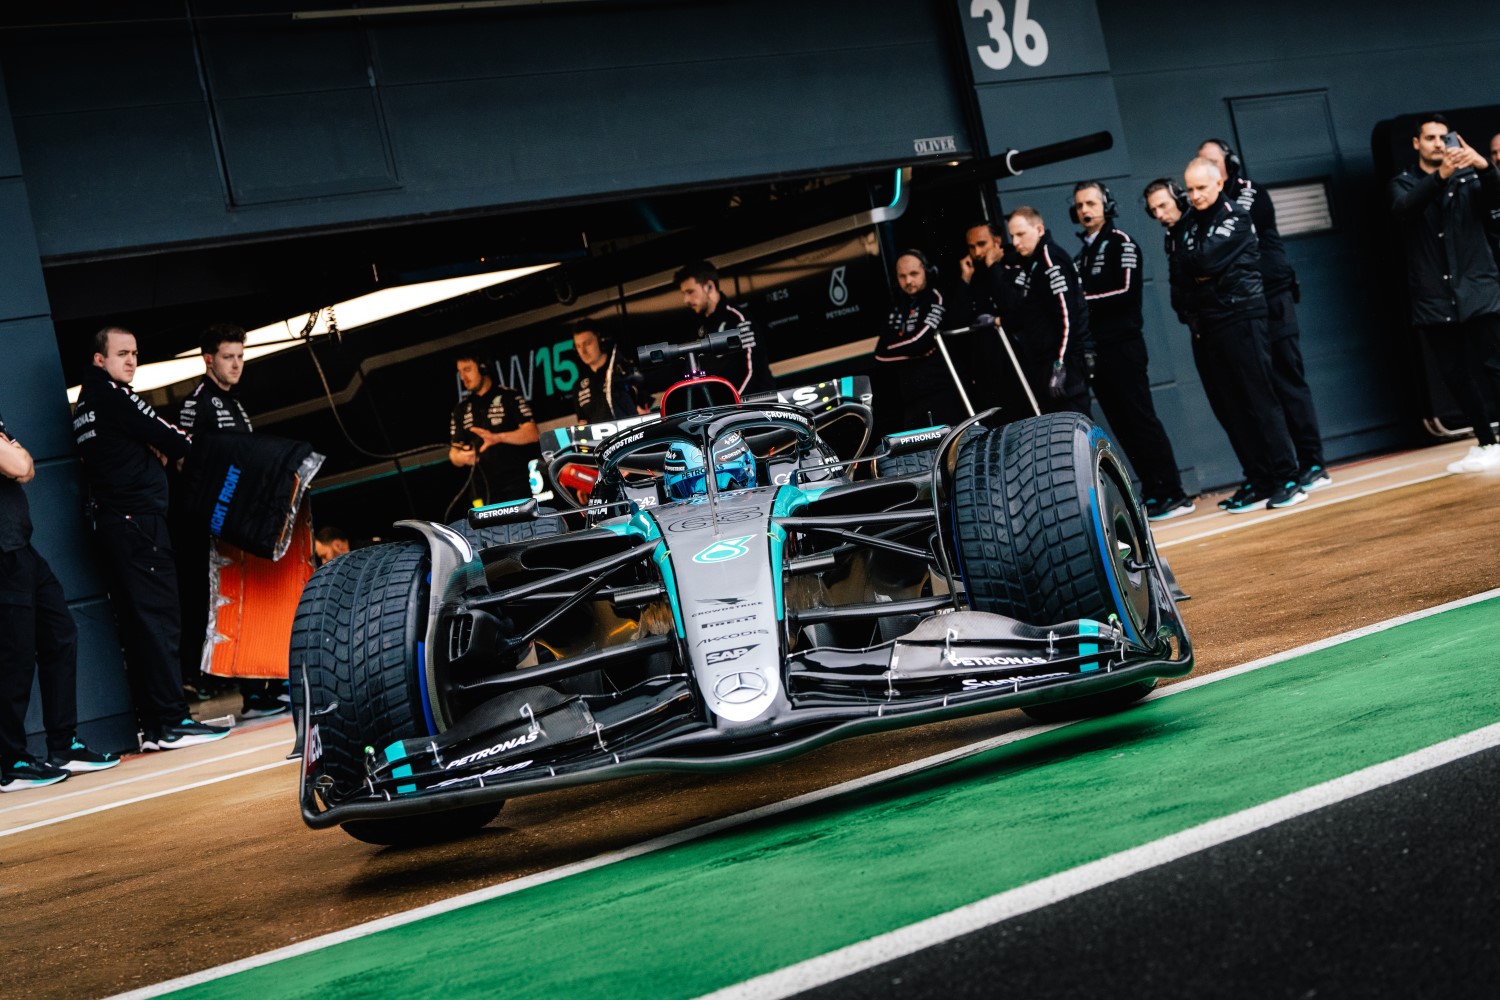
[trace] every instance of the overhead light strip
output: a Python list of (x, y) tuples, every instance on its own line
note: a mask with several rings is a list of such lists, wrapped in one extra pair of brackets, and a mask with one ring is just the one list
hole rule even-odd
[(443, 12), (452, 12), (519, 7), (535, 7), (598, 2), (600, 0), (455, 0), (451, 2), (427, 4), (406, 4), (375, 7), (330, 10), (296, 11), (291, 14), (292, 20), (314, 20)]

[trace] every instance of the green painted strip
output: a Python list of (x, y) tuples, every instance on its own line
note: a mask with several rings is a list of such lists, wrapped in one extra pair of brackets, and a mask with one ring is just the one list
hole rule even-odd
[(830, 951), (1500, 721), (1500, 686), (1493, 681), (1491, 632), (1500, 604), (1491, 599), (1143, 705), (1119, 715), (1059, 729), (955, 763), (712, 837), (581, 874), (182, 991), (204, 997), (436, 995), (667, 997), (697, 995)]

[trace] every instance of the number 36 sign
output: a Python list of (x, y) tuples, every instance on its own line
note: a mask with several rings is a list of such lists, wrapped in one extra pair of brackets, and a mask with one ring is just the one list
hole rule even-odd
[(964, 31), (977, 84), (1032, 77), (1048, 77), (1105, 71), (1109, 69), (1095, 0), (958, 0), (964, 19)]

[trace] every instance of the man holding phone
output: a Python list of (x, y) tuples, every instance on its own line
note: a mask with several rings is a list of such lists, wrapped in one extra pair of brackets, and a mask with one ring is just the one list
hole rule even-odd
[(1462, 473), (1500, 469), (1500, 444), (1490, 422), (1500, 415), (1500, 270), (1487, 242), (1485, 224), (1500, 207), (1500, 170), (1450, 130), (1448, 121), (1438, 113), (1416, 118), (1412, 142), (1418, 161), (1390, 182), (1391, 205), (1406, 248), (1413, 325), (1426, 339), (1443, 377), (1478, 440), (1465, 457), (1448, 466), (1449, 472)]

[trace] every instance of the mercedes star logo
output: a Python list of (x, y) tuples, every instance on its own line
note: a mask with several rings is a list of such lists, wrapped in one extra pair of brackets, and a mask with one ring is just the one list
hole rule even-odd
[(752, 701), (767, 691), (767, 683), (760, 674), (751, 672), (735, 672), (724, 676), (716, 683), (714, 691), (716, 697), (724, 702), (732, 704), (742, 704)]

